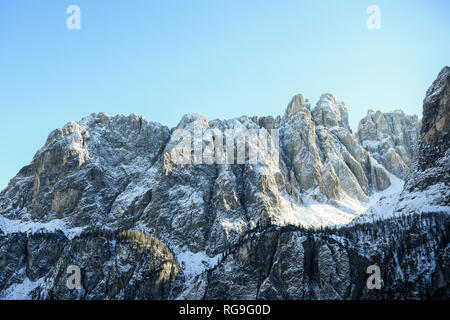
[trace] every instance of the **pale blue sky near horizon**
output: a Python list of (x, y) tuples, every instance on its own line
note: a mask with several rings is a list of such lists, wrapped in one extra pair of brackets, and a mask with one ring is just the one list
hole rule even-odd
[[(18, 0), (0, 2), (0, 93), (1, 125), (0, 190), (6, 187), (9, 180), (24, 166), (30, 163), (35, 153), (44, 143), (50, 132), (72, 120), (77, 121), (93, 112), (106, 112), (111, 115), (136, 113), (171, 127), (176, 126), (183, 114), (197, 112), (211, 119), (224, 119), (247, 115), (282, 115), (292, 96), (301, 93), (314, 105), (322, 93), (331, 92), (348, 106), (351, 129), (356, 130), (358, 121), (371, 109), (386, 111), (401, 109), (406, 113), (421, 115), (424, 94), (443, 66), (450, 64), (450, 0), (423, 1), (413, 0), (296, 1), (234, 0), (151, 1), (61, 0)], [(81, 8), (81, 30), (68, 30), (66, 8), (73, 3)], [(369, 30), (366, 26), (368, 15), (365, 11), (370, 4), (381, 8), (381, 30)]]

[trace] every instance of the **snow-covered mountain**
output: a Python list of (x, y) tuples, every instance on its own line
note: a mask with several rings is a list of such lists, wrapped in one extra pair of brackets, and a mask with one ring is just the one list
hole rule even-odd
[[(158, 299), (191, 298), (199, 299), (246, 298), (284, 299), (319, 298), (404, 298), (449, 297), (448, 239), (450, 207), (448, 129), (450, 75), (446, 66), (427, 92), (421, 129), (417, 116), (408, 116), (399, 111), (385, 114), (371, 111), (360, 123), (356, 135), (350, 130), (346, 105), (330, 94), (323, 94), (313, 108), (301, 94), (293, 97), (282, 117), (242, 117), (229, 120), (209, 120), (198, 114), (185, 115), (176, 128), (171, 129), (138, 116), (94, 114), (52, 132), (29, 166), (24, 167), (0, 194), (0, 298), (71, 299)], [(275, 129), (279, 138), (278, 157), (270, 157), (253, 164), (249, 155), (252, 144), (248, 143), (244, 163), (178, 163), (180, 130), (194, 137), (193, 144), (210, 151), (213, 139), (197, 139), (196, 133), (204, 137), (212, 132), (243, 131), (263, 135)], [(383, 272), (383, 289), (374, 291), (365, 288), (366, 268), (373, 263), (379, 265)], [(66, 285), (68, 265), (80, 266), (83, 286), (77, 290), (69, 290)]]

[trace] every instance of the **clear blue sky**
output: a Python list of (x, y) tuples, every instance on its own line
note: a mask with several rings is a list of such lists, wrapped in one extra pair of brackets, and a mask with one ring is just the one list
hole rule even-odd
[[(189, 0), (128, 0), (103, 1), (99, 0), (15, 0), (0, 2), (0, 84), (1, 130), (0, 189), (25, 165), (31, 161), (34, 154), (44, 143), (49, 132), (72, 120), (76, 121), (93, 112), (121, 113), (126, 114), (134, 112), (172, 127), (176, 125), (183, 114), (197, 112), (204, 114), (208, 119), (236, 117), (242, 115), (281, 115), (293, 94), (302, 93), (314, 105), (321, 93), (330, 92), (347, 104), (353, 129), (370, 108), (388, 111), (399, 108), (410, 114), (421, 114), (422, 101), (426, 90), (443, 66), (450, 64), (450, 1), (378, 0), (337, 1)], [(76, 3), (81, 9), (81, 30), (70, 31), (66, 27), (66, 7)], [(373, 4), (381, 7), (381, 30), (368, 30), (366, 8)]]

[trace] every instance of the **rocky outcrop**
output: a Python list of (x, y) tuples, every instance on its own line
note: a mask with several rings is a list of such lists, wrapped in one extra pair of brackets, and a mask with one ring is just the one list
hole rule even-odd
[(393, 112), (385, 113), (369, 110), (366, 116), (359, 122), (357, 135), (360, 142), (364, 148), (388, 170), (405, 181), (408, 176), (412, 159), (414, 155), (414, 148), (419, 140), (420, 124), (418, 117), (416, 115), (410, 116), (404, 114), (400, 109)]

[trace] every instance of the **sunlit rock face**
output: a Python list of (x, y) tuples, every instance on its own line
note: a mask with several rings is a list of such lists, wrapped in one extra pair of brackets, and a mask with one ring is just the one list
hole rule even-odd
[[(348, 122), (348, 113), (344, 103), (339, 101), (330, 94), (323, 94), (313, 110), (301, 95), (294, 97), (289, 105), (283, 118), (280, 130), (283, 137), (282, 144), (287, 166), (293, 172), (289, 175), (294, 177), (301, 190), (312, 193), (316, 199), (341, 199), (346, 195), (362, 201), (366, 200), (372, 191), (387, 189), (390, 184), (389, 176), (384, 168), (360, 145), (356, 136), (352, 134)], [(316, 194), (311, 190), (317, 189)]]
[(365, 149), (370, 152), (372, 156), (385, 166), (385, 168), (398, 177), (404, 180), (407, 178), (411, 166), (411, 162), (414, 156), (414, 148), (419, 140), (420, 128), (420, 123), (417, 115), (409, 116), (404, 114), (400, 109), (393, 112), (385, 113), (369, 110), (366, 116), (359, 122), (357, 135), (360, 142)]

